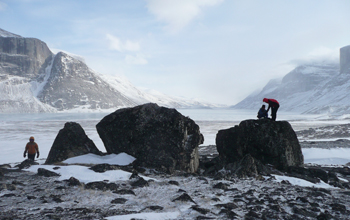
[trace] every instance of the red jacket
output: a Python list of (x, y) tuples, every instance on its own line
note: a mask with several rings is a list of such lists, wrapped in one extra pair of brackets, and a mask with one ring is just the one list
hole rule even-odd
[(279, 107), (279, 102), (278, 101), (274, 99), (269, 99), (265, 98), (264, 97), (263, 102), (265, 102), (269, 104), (269, 107)]

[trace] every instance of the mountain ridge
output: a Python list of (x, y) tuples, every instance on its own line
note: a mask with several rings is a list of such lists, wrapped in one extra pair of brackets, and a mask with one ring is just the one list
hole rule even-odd
[(180, 99), (161, 94), (157, 96), (140, 90), (134, 86), (128, 81), (114, 76), (109, 76), (98, 73), (87, 66), (84, 61), (64, 52), (53, 53), (48, 47), (45, 42), (35, 38), (26, 38), (0, 29), (0, 113), (27, 113), (50, 112), (58, 112), (62, 111), (66, 112), (109, 111), (125, 107), (130, 107), (150, 102), (154, 102), (167, 107), (182, 108), (201, 107), (199, 108), (217, 107), (217, 105), (204, 102), (196, 102), (185, 99)]
[(280, 110), (286, 111), (297, 112), (305, 114), (327, 114), (331, 115), (346, 114), (350, 111), (350, 97), (347, 95), (350, 88), (350, 73), (347, 69), (350, 65), (350, 46), (345, 46), (340, 49), (340, 63), (328, 62), (303, 64), (297, 67), (282, 78), (278, 79), (270, 80), (260, 92), (251, 94), (240, 102), (229, 108), (238, 109), (259, 109), (263, 103), (263, 98), (272, 98), (277, 99), (280, 103)]

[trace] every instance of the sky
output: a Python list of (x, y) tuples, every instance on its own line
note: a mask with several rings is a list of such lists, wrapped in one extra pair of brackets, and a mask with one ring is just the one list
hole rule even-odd
[(33, 37), (44, 41), (54, 51), (61, 50), (84, 57), (88, 66), (99, 73), (124, 77), (137, 87), (145, 89), (153, 89), (168, 95), (199, 99), (214, 103), (234, 105), (256, 90), (262, 89), (270, 79), (282, 77), (298, 65), (318, 61), (328, 61), (339, 62), (339, 48), (350, 44), (350, 0), (295, 0), (291, 1), (273, 0), (133, 0), (129, 1), (101, 0), (0, 0), (0, 28), (25, 37)]

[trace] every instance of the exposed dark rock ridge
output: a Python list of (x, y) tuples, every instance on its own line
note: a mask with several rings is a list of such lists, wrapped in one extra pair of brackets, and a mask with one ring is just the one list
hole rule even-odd
[(216, 141), (216, 145), (220, 160), (223, 164), (236, 163), (240, 161), (248, 154), (259, 161), (263, 164), (270, 164), (274, 166), (278, 169), (283, 170), (290, 166), (299, 166), (303, 165), (303, 157), (299, 143), (296, 135), (290, 124), (286, 121), (258, 120), (246, 120), (241, 122), (238, 126), (224, 130), (220, 130), (217, 134)]
[(203, 141), (203, 136), (199, 130), (199, 126), (192, 120), (180, 114), (177, 110), (161, 107), (156, 104), (149, 103), (132, 108), (126, 108), (118, 110), (102, 119), (96, 126), (98, 133), (101, 138), (108, 153), (119, 153), (124, 152), (138, 159), (134, 162), (141, 166), (154, 168), (171, 173), (177, 170), (182, 170), (188, 172), (196, 172), (199, 164), (198, 153), (198, 147)]
[(88, 138), (83, 129), (78, 123), (74, 122), (66, 122), (63, 129), (61, 129), (56, 137), (45, 162), (45, 164), (52, 164), (63, 161), (69, 158), (86, 154), (91, 153), (98, 155), (103, 155), (97, 148), (91, 139)]

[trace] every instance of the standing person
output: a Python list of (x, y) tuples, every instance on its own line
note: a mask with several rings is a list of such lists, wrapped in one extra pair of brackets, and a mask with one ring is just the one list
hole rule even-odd
[(265, 105), (262, 105), (262, 106), (258, 112), (257, 117), (260, 119), (268, 118), (268, 115), (266, 110)]
[(271, 117), (273, 118), (270, 118), (274, 121), (276, 121), (276, 117), (277, 111), (279, 107), (280, 106), (278, 101), (274, 99), (270, 99), (264, 98), (263, 101), (264, 102), (269, 104), (267, 111), (268, 112), (271, 107)]
[(28, 152), (28, 159), (30, 159), (34, 161), (35, 155), (36, 153), (37, 155), (37, 159), (39, 156), (39, 152), (37, 143), (34, 142), (34, 137), (30, 137), (29, 141), (31, 142), (28, 142), (25, 148), (24, 155), (22, 156), (26, 157), (26, 153)]

